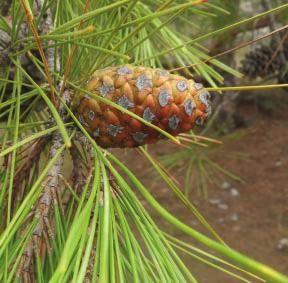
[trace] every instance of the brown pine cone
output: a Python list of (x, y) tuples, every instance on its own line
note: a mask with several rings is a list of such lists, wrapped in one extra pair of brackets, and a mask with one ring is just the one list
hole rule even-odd
[(247, 54), (246, 54), (245, 58), (242, 62), (242, 65), (241, 70), (244, 74), (250, 78), (263, 77), (273, 74), (278, 71), (280, 67), (281, 69), (282, 63), (280, 59), (277, 55), (272, 62), (270, 62), (269, 66), (268, 64), (272, 57), (275, 50), (274, 50), (268, 46), (264, 45), (261, 46), (255, 49), (256, 50)]
[[(280, 51), (279, 48), (279, 44), (278, 40), (272, 40), (269, 45), (261, 44), (254, 50), (246, 54), (244, 59), (242, 61), (241, 72), (243, 72), (247, 77), (252, 78), (260, 77), (264, 78), (270, 75), (276, 74), (278, 78), (282, 78), (282, 70), (286, 68), (288, 57), (288, 38), (283, 42)], [(283, 57), (279, 55), (282, 54), (287, 60), (283, 62)], [(284, 33), (282, 36), (286, 36)]]
[[(209, 102), (210, 94), (205, 90), (201, 84), (196, 83), (192, 80), (188, 80), (181, 76), (171, 74), (165, 70), (142, 67), (138, 66), (125, 65), (118, 67), (113, 67), (97, 71), (87, 83), (85, 89), (112, 101), (175, 136), (183, 132), (189, 131), (195, 125), (202, 125), (208, 116), (211, 110)], [(116, 147), (134, 147), (146, 144), (154, 143), (164, 137), (158, 131), (146, 125), (117, 109), (95, 99), (81, 93), (74, 95), (73, 106), (77, 116), (81, 123), (97, 143), (103, 148)]]

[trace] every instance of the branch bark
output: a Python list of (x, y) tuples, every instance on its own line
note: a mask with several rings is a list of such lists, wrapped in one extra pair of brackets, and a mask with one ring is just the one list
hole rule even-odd
[[(61, 191), (59, 176), (60, 176), (64, 159), (63, 154), (62, 154), (59, 159), (55, 162), (47, 175), (47, 183), (39, 200), (35, 206), (34, 212), (34, 216), (38, 221), (36, 226), (34, 229), (32, 237), (27, 245), (21, 260), (19, 271), (21, 282), (34, 282), (35, 280), (33, 271), (34, 255), (39, 256), (46, 253), (42, 251), (46, 249), (47, 235), (53, 238), (53, 232), (50, 218), (53, 205), (57, 203), (60, 199)], [(55, 132), (52, 136), (51, 145), (48, 158), (50, 159), (55, 156), (56, 152), (64, 145), (60, 132)], [(62, 104), (59, 106), (59, 114), (63, 121), (66, 117), (66, 111)], [(63, 96), (65, 103), (70, 103), (70, 92), (66, 89)]]
[[(60, 158), (56, 161), (49, 172), (47, 176), (48, 181), (43, 190), (43, 192), (35, 208), (34, 215), (38, 222), (33, 232), (32, 238), (28, 243), (24, 253), (21, 260), (20, 269), (20, 277), (22, 282), (26, 282), (28, 278), (32, 283), (34, 280), (34, 275), (32, 267), (33, 265), (33, 259), (34, 253), (39, 257), (42, 243), (42, 237), (45, 229), (51, 237), (53, 234), (51, 230), (49, 218), (51, 209), (53, 204), (57, 199), (56, 195), (57, 195), (59, 188), (59, 177), (58, 177), (61, 172), (63, 161), (63, 153)], [(63, 141), (59, 133), (55, 133), (52, 138), (51, 147), (49, 153), (49, 158), (52, 158), (63, 144)]]
[[(53, 204), (59, 202), (60, 198), (61, 190), (59, 177), (61, 173), (64, 158), (62, 154), (58, 160), (54, 163), (47, 176), (47, 182), (43, 190), (43, 192), (36, 205), (33, 214), (38, 221), (31, 238), (27, 245), (24, 253), (21, 259), (19, 270), (19, 273), (21, 282), (35, 282), (35, 277), (33, 265), (34, 265), (34, 255), (42, 257), (49, 245), (48, 236), (53, 238), (53, 234), (51, 222), (51, 213)], [(52, 17), (50, 9), (47, 9), (40, 23), (39, 30), (42, 34), (50, 32), (52, 29), (53, 25)], [(59, 132), (52, 133), (52, 135), (50, 148), (48, 157), (50, 160), (64, 143)], [(60, 65), (58, 55), (55, 59), (55, 49), (49, 48), (46, 52), (48, 67), (53, 70), (59, 73)], [(36, 16), (40, 14), (43, 9), (44, 0), (35, 0), (33, 9)], [(58, 107), (59, 114), (62, 120), (65, 121), (67, 112), (61, 103)], [(63, 99), (65, 103), (69, 104), (71, 99), (69, 90), (64, 90)], [(56, 86), (60, 91), (62, 81)]]

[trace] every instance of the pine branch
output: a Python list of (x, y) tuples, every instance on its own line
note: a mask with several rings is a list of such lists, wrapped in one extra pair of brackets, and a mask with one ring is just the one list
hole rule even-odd
[[(34, 209), (34, 216), (38, 221), (33, 233), (33, 235), (28, 243), (21, 260), (19, 272), (23, 281), (28, 276), (33, 283), (34, 278), (33, 267), (33, 255), (40, 256), (41, 247), (43, 247), (43, 237), (45, 238), (46, 233), (53, 238), (53, 234), (50, 216), (53, 205), (62, 201), (59, 196), (61, 195), (61, 189), (59, 175), (61, 175), (64, 158), (63, 153), (60, 158), (55, 163), (47, 175), (47, 183), (39, 200)], [(50, 160), (64, 144), (64, 142), (59, 131), (52, 134), (51, 146), (48, 157)], [(62, 120), (66, 120), (66, 111), (62, 104), (59, 106), (59, 113)], [(70, 92), (65, 90), (63, 98), (65, 103), (70, 103)]]
[[(63, 154), (61, 154), (60, 158), (56, 161), (47, 176), (47, 183), (44, 188), (43, 192), (34, 209), (34, 216), (38, 221), (33, 233), (33, 235), (27, 245), (24, 253), (21, 259), (20, 267), (19, 271), (20, 277), (24, 283), (28, 277), (31, 282), (35, 281), (33, 269), (34, 259), (34, 255), (41, 258), (41, 248), (48, 245), (48, 236), (53, 237), (52, 225), (50, 221), (51, 213), (53, 205), (61, 201), (59, 196), (61, 191), (59, 176), (61, 173), (63, 162)], [(50, 160), (55, 155), (58, 149), (62, 147), (64, 143), (59, 132), (52, 133), (51, 146), (48, 157)], [(60, 65), (58, 55), (55, 59), (55, 54), (54, 49), (48, 48), (46, 56), (47, 56), (47, 63), (49, 68), (59, 73)], [(44, 15), (39, 28), (41, 33), (46, 33), (52, 30), (52, 17), (50, 9), (47, 9), (46, 14)], [(34, 3), (34, 8), (36, 15), (39, 15), (43, 9), (44, 1), (40, 0), (36, 0)], [(58, 108), (60, 117), (64, 121), (66, 118), (66, 112), (64, 107), (61, 103)], [(70, 99), (71, 99), (69, 91), (64, 91), (63, 99), (65, 103), (70, 103)], [(57, 88), (61, 90), (61, 81)], [(53, 64), (56, 60), (56, 65)]]
[[(35, 208), (34, 216), (38, 221), (38, 222), (34, 230), (33, 235), (27, 246), (22, 258), (22, 261), (20, 267), (20, 275), (23, 280), (27, 276), (26, 272), (30, 276), (34, 276), (32, 267), (33, 265), (33, 259), (34, 251), (36, 256), (40, 256), (40, 250), (42, 242), (42, 237), (45, 229), (51, 237), (53, 234), (50, 227), (50, 223), (49, 219), (51, 210), (53, 203), (57, 202), (56, 194), (58, 193), (59, 187), (59, 178), (58, 176), (61, 172), (63, 161), (63, 154), (55, 163), (47, 176), (48, 181), (43, 190), (43, 193), (38, 202)], [(49, 154), (49, 158), (52, 158), (60, 147), (64, 144), (59, 133), (55, 133), (52, 139), (51, 146)]]

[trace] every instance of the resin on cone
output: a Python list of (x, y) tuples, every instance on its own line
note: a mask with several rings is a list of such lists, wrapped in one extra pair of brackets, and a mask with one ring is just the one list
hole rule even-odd
[[(94, 74), (87, 83), (85, 89), (114, 102), (120, 106), (136, 114), (151, 123), (175, 136), (181, 133), (189, 131), (196, 125), (202, 125), (209, 115), (211, 110), (209, 102), (210, 95), (201, 84), (178, 75), (174, 75), (165, 70), (137, 66), (125, 65), (124, 66), (107, 68), (96, 72)], [(144, 124), (138, 120), (121, 111), (98, 100), (78, 92), (74, 97), (73, 106), (80, 122), (99, 145), (104, 148), (117, 147), (134, 147), (146, 144), (154, 143), (163, 138), (159, 132)]]

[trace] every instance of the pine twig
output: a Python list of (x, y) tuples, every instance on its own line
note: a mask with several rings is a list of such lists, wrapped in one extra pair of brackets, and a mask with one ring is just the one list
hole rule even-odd
[[(25, 281), (27, 277), (33, 282), (34, 275), (32, 267), (33, 267), (33, 255), (40, 256), (43, 245), (46, 246), (45, 243), (48, 240), (45, 238), (46, 232), (50, 238), (53, 238), (53, 233), (50, 220), (50, 215), (54, 203), (54, 205), (60, 201), (61, 190), (59, 176), (61, 172), (64, 159), (63, 153), (59, 159), (55, 162), (47, 175), (46, 181), (48, 180), (44, 188), (41, 196), (34, 209), (34, 216), (38, 221), (31, 238), (27, 245), (21, 260), (19, 271), (21, 279)], [(50, 159), (54, 157), (56, 153), (64, 144), (64, 142), (59, 132), (52, 133), (51, 145), (48, 158)], [(60, 117), (65, 121), (66, 111), (61, 103), (59, 110)], [(70, 92), (65, 90), (63, 98), (65, 103), (70, 101)]]
[[(53, 238), (52, 226), (50, 221), (53, 204), (61, 202), (60, 195), (60, 184), (59, 175), (60, 177), (64, 158), (62, 153), (56, 162), (55, 162), (47, 175), (47, 182), (44, 187), (43, 192), (36, 205), (34, 211), (34, 216), (38, 221), (31, 238), (28, 243), (20, 263), (19, 274), (22, 282), (31, 282), (35, 281), (34, 266), (34, 255), (41, 257), (45, 255), (47, 249), (49, 249), (48, 238)], [(38, 44), (40, 47), (41, 56), (44, 63), (46, 72), (51, 89), (51, 96), (55, 103), (52, 83), (52, 79), (50, 76), (49, 69), (59, 73), (60, 66), (59, 61), (59, 57), (55, 58), (55, 50), (49, 47), (45, 57), (43, 50), (39, 41), (38, 32), (35, 28), (33, 20), (28, 17), (32, 15), (26, 13), (30, 24), (33, 29), (36, 41), (38, 37)], [(51, 144), (49, 152), (49, 159), (55, 156), (56, 152), (64, 145), (64, 143), (59, 132), (52, 133)], [(50, 9), (47, 10), (41, 22), (39, 29), (41, 33), (46, 33), (52, 30), (52, 17)], [(40, 15), (45, 1), (41, 0), (36, 0), (34, 4), (35, 15)], [(66, 118), (66, 111), (62, 104), (59, 104), (58, 109), (60, 117), (64, 121)], [(64, 92), (63, 99), (65, 103), (70, 103), (70, 92), (65, 90)], [(57, 87), (60, 90), (63, 82), (60, 82)], [(22, 1), (23, 5), (25, 9), (25, 3)], [(53, 65), (55, 61), (57, 65)]]
[[(33, 232), (32, 237), (27, 246), (23, 255), (22, 260), (20, 266), (20, 276), (23, 280), (28, 276), (26, 275), (32, 276), (31, 281), (33, 281), (33, 269), (30, 268), (33, 266), (33, 259), (34, 251), (37, 256), (40, 256), (40, 251), (43, 233), (44, 233), (44, 230), (48, 230), (48, 234), (53, 235), (50, 226), (49, 221), (49, 217), (51, 209), (53, 202), (57, 201), (56, 195), (59, 188), (59, 178), (58, 176), (61, 172), (63, 161), (63, 153), (60, 158), (56, 161), (49, 172), (47, 176), (48, 181), (43, 190), (43, 192), (35, 208), (34, 217), (39, 220)], [(63, 144), (63, 141), (59, 133), (55, 133), (52, 138), (51, 147), (49, 153), (49, 158), (52, 158)]]
[[(50, 223), (50, 216), (53, 204), (57, 203), (59, 200), (60, 183), (59, 176), (61, 172), (63, 161), (63, 153), (58, 160), (54, 163), (47, 176), (48, 181), (43, 190), (43, 192), (34, 209), (34, 216), (38, 221), (31, 238), (27, 245), (24, 253), (21, 259), (19, 271), (20, 277), (23, 282), (31, 282), (35, 281), (35, 276), (33, 271), (34, 255), (40, 256), (46, 253), (42, 249), (44, 245), (44, 250), (49, 247), (46, 244), (48, 236), (53, 237), (52, 229)], [(52, 158), (64, 143), (59, 132), (52, 133), (51, 146), (49, 153), (49, 158)], [(47, 9), (46, 14), (40, 25), (40, 32), (49, 32), (52, 28), (52, 18), (50, 9)], [(55, 59), (54, 50), (50, 49), (46, 54), (48, 67), (57, 72), (59, 72), (59, 68), (58, 55), (56, 59), (56, 66), (54, 66)], [(36, 10), (36, 14), (40, 15), (45, 1), (39, 0), (35, 0), (34, 7)], [(66, 111), (62, 104), (59, 107), (59, 114), (63, 121), (66, 117)], [(70, 101), (70, 93), (65, 90), (63, 97), (65, 103)], [(61, 89), (61, 82), (57, 87)], [(53, 92), (52, 85), (50, 80), (51, 90)]]

